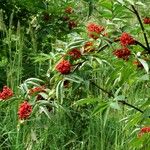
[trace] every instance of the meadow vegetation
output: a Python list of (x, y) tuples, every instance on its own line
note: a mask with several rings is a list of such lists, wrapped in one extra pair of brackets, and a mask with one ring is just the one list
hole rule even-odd
[(44, 0), (0, 0), (0, 150), (150, 150), (150, 79), (149, 75), (150, 57), (150, 13), (149, 15), (150, 4), (149, 0)]

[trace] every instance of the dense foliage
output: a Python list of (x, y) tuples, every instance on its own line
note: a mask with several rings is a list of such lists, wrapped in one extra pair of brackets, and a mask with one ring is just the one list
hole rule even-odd
[(150, 150), (150, 114), (149, 89), (150, 85), (149, 81), (150, 49), (150, 29), (149, 0), (82, 0), (78, 1), (70, 0), (39, 0), (35, 1), (27, 0), (1, 0), (0, 5), (0, 90), (0, 148), (11, 150), (16, 149), (39, 150), (44, 149), (61, 150), (108, 150), (112, 149), (117, 150), (135, 150), (139, 149)]

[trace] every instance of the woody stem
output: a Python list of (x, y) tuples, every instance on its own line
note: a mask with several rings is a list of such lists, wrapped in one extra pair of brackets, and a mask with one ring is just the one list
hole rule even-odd
[(141, 27), (143, 34), (146, 44), (148, 50), (150, 53), (150, 49), (147, 37), (145, 31), (145, 29), (142, 22), (138, 12), (134, 6), (135, 5), (131, 5), (132, 8), (135, 14), (136, 15)]

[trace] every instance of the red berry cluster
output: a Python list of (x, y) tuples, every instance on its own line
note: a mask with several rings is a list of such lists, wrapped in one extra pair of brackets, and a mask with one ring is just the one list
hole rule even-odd
[(18, 112), (19, 119), (23, 120), (24, 119), (28, 119), (32, 111), (32, 106), (26, 101), (24, 101), (20, 106)]
[(8, 99), (13, 96), (13, 91), (9, 88), (6, 86), (4, 86), (2, 92), (0, 92), (0, 100), (4, 100)]
[(72, 7), (68, 6), (65, 10), (65, 13), (72, 14), (73, 10)]
[(131, 53), (129, 49), (125, 47), (124, 48), (118, 49), (113, 52), (113, 54), (119, 58), (121, 58), (125, 60), (128, 60), (128, 56), (129, 57)]
[(73, 12), (73, 8), (69, 6), (64, 10), (66, 14), (67, 15), (63, 16), (63, 22), (64, 20), (67, 24), (69, 29), (71, 30), (76, 27), (77, 27), (77, 25), (76, 21), (70, 18), (70, 16)]
[(144, 24), (150, 24), (150, 18), (149, 17), (145, 17), (143, 20)]
[(125, 32), (123, 33), (122, 34), (120, 38), (121, 45), (125, 46), (130, 45), (136, 44), (135, 43), (135, 41), (132, 36)]
[(139, 131), (138, 137), (140, 137), (145, 133), (150, 133), (150, 127), (143, 127), (142, 129), (141, 127), (140, 133)]
[(45, 86), (38, 86), (40, 87), (36, 87), (29, 90), (29, 95), (32, 95), (39, 92), (44, 92)]
[(79, 59), (81, 57), (81, 53), (80, 50), (79, 50), (76, 48), (73, 49), (67, 53), (72, 57), (73, 60)]
[(91, 23), (87, 25), (87, 29), (89, 37), (95, 39), (95, 40), (99, 38), (99, 34), (100, 35), (103, 30), (104, 32), (104, 27), (96, 24), (95, 23)]
[[(81, 53), (79, 49), (75, 48), (73, 48), (73, 49), (69, 51), (65, 56), (64, 54), (63, 60), (59, 62), (56, 66), (56, 70), (62, 74), (69, 74), (71, 71), (71, 65), (70, 61), (69, 60), (72, 60), (76, 60), (80, 58), (81, 57)], [(68, 58), (69, 55), (69, 58), (70, 59), (68, 60), (65, 60)]]
[(59, 62), (56, 67), (56, 70), (62, 74), (69, 74), (71, 70), (71, 65), (69, 61), (67, 60), (63, 60)]

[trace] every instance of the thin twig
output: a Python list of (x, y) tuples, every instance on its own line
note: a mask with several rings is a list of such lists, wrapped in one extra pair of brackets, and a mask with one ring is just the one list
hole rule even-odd
[[(150, 52), (148, 48), (143, 45), (143, 44), (138, 41), (135, 40), (135, 45), (138, 45), (148, 52)], [(109, 42), (109, 44), (106, 44), (97, 51), (97, 53), (98, 53), (106, 49), (109, 45), (110, 44), (114, 43), (113, 42)], [(121, 41), (117, 39), (118, 40), (113, 41), (116, 42)]]
[(116, 1), (120, 4), (124, 7), (128, 9), (130, 11), (134, 13), (134, 11), (125, 5), (122, 5), (122, 4), (122, 3), (118, 1)]
[(148, 48), (143, 45), (143, 44), (138, 41), (135, 41), (135, 45), (136, 44), (140, 46), (147, 51), (150, 52)]
[(134, 6), (135, 5), (131, 5), (131, 6), (134, 11), (135, 16), (136, 15), (141, 27), (145, 41), (149, 52), (150, 52), (150, 49), (147, 37), (145, 31), (144, 27), (138, 12)]
[(107, 93), (109, 97), (114, 97), (114, 95), (110, 92), (109, 92), (106, 90), (97, 85), (95, 82), (91, 81), (92, 84), (99, 89), (105, 93)]
[(100, 48), (97, 52), (98, 53), (106, 49), (109, 45), (110, 44), (112, 44), (112, 43), (120, 41), (118, 38), (117, 40), (111, 41), (109, 41), (109, 44), (105, 44), (104, 46)]
[[(122, 104), (130, 107), (138, 111), (143, 114), (144, 112), (144, 111), (135, 106), (128, 103), (124, 100), (118, 100), (118, 102), (122, 103)], [(105, 93), (108, 94), (109, 97), (114, 97), (112, 98), (116, 97), (110, 92), (104, 89), (95, 83), (96, 82), (91, 81), (92, 84), (99, 89)], [(149, 117), (150, 119), (150, 116)]]
[(73, 65), (74, 66), (76, 66), (74, 70), (73, 69), (72, 73), (76, 71), (86, 60), (83, 61)]
[(143, 113), (145, 112), (140, 109), (130, 104), (123, 100), (121, 100), (117, 101), (132, 108), (142, 113)]

